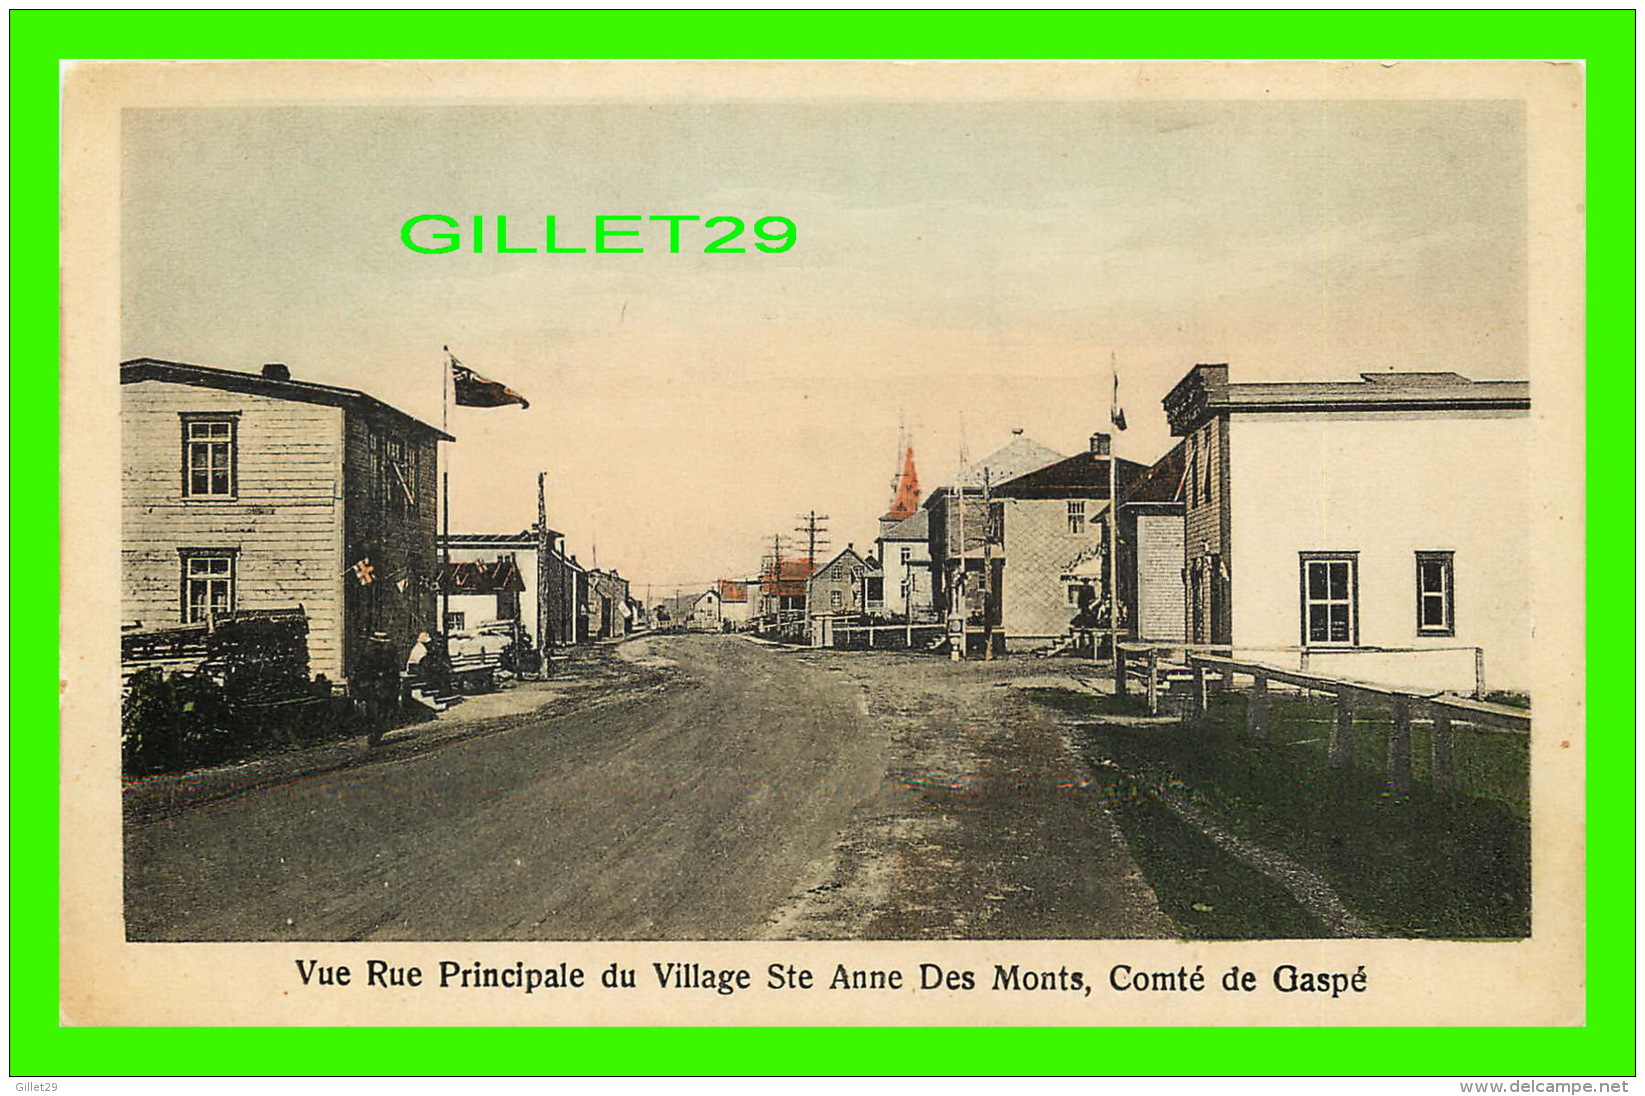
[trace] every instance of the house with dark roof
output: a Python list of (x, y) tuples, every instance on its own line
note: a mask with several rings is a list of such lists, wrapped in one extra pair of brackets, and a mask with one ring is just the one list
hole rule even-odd
[(1108, 433), (1093, 434), (1087, 451), (1057, 461), (991, 487), (996, 540), (989, 553), (994, 560), (998, 623), (1008, 649), (1031, 648), (1064, 636), (1083, 608), (1106, 625), (1109, 602), (1109, 510), (1112, 488), (1121, 495), (1148, 473), (1149, 466), (1112, 455)]
[(1529, 556), (1533, 526), (1528, 482), (1535, 469), (1528, 381), (1474, 381), (1453, 372), (1366, 372), (1354, 381), (1231, 383), (1226, 363), (1196, 365), (1162, 400), (1173, 435), (1184, 439), (1185, 568), (1189, 641), (1245, 648), (1259, 661), (1290, 663), (1321, 674), (1398, 686), (1468, 691), (1525, 688), (1532, 662)]
[(865, 558), (856, 552), (853, 545), (849, 545), (817, 570), (808, 579), (808, 615), (813, 618), (823, 616), (858, 616), (869, 612), (876, 605), (883, 609), (883, 577), (878, 563), (871, 557)]
[(386, 633), (402, 661), (421, 631), (437, 629), (436, 517), (438, 442), (454, 440), (447, 434), (359, 390), (294, 380), (285, 364), (270, 364), (251, 372), (140, 357), (121, 363), (122, 479), (122, 620), (135, 629), (202, 622), (236, 610), (302, 609), (308, 620), (310, 670), (346, 682), (374, 633)]

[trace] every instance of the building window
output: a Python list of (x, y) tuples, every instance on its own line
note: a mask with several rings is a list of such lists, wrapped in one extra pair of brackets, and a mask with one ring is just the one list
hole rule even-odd
[(186, 623), (205, 623), (215, 616), (233, 611), (235, 590), (235, 553), (231, 550), (184, 550), (182, 554), (183, 618)]
[(379, 486), (385, 511), (391, 516), (407, 516), (416, 512), (415, 469), (408, 457), (407, 445), (403, 438), (391, 435), (379, 437), (380, 461), (378, 470)]
[(1433, 636), (1451, 636), (1455, 634), (1454, 617), (1454, 553), (1447, 551), (1418, 551), (1416, 555), (1417, 628), (1418, 635)]
[(1301, 563), (1303, 621), (1302, 636), (1304, 646), (1332, 645), (1349, 646), (1357, 644), (1357, 553), (1303, 554)]
[(465, 612), (446, 612), (445, 617), (445, 630), (448, 635), (453, 633), (465, 631)]
[(900, 562), (905, 569), (908, 566), (912, 558), (912, 547), (905, 546), (900, 549)]
[(183, 419), (184, 495), (189, 498), (232, 499), (235, 495), (236, 419), (233, 415), (198, 416), (190, 415)]
[(1067, 518), (1068, 532), (1075, 535), (1083, 534), (1085, 527), (1085, 502), (1081, 500), (1067, 501)]
[(1066, 604), (1077, 608), (1081, 605), (1081, 597), (1083, 592), (1090, 588), (1082, 584), (1074, 583), (1066, 586)]
[(843, 595), (841, 590), (830, 590), (830, 610), (837, 612), (843, 610)]

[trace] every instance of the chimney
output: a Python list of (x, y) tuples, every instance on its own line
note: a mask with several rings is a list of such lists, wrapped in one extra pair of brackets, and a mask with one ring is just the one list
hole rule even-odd
[(283, 363), (267, 363), (262, 366), (261, 373), (264, 378), (276, 381), (289, 381), (291, 377), (289, 368)]
[(1098, 432), (1091, 435), (1090, 440), (1090, 454), (1096, 457), (1107, 457), (1111, 455), (1111, 446), (1112, 436), (1105, 432)]

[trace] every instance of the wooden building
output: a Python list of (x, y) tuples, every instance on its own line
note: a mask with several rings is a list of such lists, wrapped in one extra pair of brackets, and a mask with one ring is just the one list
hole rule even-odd
[(849, 545), (828, 562), (820, 567), (808, 579), (808, 615), (812, 617), (827, 615), (859, 615), (868, 612), (871, 600), (883, 608), (883, 575), (876, 561), (863, 558)]
[(1528, 482), (1535, 468), (1527, 381), (1475, 381), (1451, 372), (1374, 372), (1353, 381), (1230, 383), (1227, 364), (1196, 365), (1162, 400), (1173, 434), (1186, 440), (1184, 569), (1189, 641), (1244, 648), (1255, 661), (1300, 665), (1320, 674), (1397, 686), (1472, 691), (1484, 687), (1522, 689), (1529, 678), (1532, 656), (1529, 553), (1533, 534)]
[(196, 622), (230, 610), (302, 608), (309, 621), (310, 671), (344, 682), (374, 631), (388, 634), (402, 656), (420, 632), (437, 628), (436, 514), (438, 442), (450, 436), (358, 390), (292, 380), (285, 365), (265, 365), (259, 374), (141, 357), (122, 363), (122, 621), (143, 627)]

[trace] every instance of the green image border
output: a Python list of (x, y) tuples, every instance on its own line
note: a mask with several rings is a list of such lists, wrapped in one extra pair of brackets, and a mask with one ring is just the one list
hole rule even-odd
[[(9, 18), (11, 117), (11, 317), (10, 1070), (13, 1077), (223, 1075), (943, 1074), (1628, 1076), (1636, 1072), (1635, 859), (1635, 483), (1635, 12), (1626, 11), (1514, 12), (1509, 11), (993, 13), (941, 12), (654, 12), (620, 13), (12, 11)], [(64, 59), (465, 58), (921, 59), (1582, 59), (1587, 71), (1587, 539), (1623, 564), (1587, 574), (1587, 1024), (1566, 1028), (1124, 1028), (1111, 1041), (1087, 1028), (375, 1028), (188, 1028), (73, 1028), (58, 1023), (58, 618), (36, 606), (58, 565), (58, 541), (36, 537), (31, 516), (58, 513), (58, 482), (38, 467), (58, 447), (58, 217), (60, 92)]]

